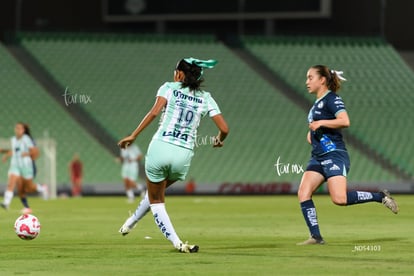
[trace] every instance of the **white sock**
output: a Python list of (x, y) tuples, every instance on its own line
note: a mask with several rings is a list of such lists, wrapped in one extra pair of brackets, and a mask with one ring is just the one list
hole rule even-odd
[(44, 190), (43, 186), (39, 184), (36, 184), (37, 188), (37, 190), (36, 188), (37, 192), (42, 193)]
[(144, 197), (141, 201), (134, 213), (127, 219), (126, 223), (129, 228), (133, 228), (136, 223), (147, 214), (150, 209), (150, 203), (148, 197), (148, 193), (146, 192)]
[(138, 183), (137, 186), (137, 190), (139, 193), (144, 190), (144, 186), (140, 183)]
[(126, 189), (126, 194), (129, 200), (131, 200), (131, 201), (135, 199), (135, 197), (134, 190), (132, 189), (128, 189), (127, 191)]
[(155, 222), (161, 231), (164, 236), (173, 244), (175, 248), (179, 248), (182, 242), (176, 233), (168, 215), (165, 208), (165, 204), (163, 203), (158, 203), (154, 204), (151, 204), (150, 207), (154, 217)]
[(14, 193), (15, 192), (11, 191), (6, 190), (4, 193), (4, 199), (3, 201), (4, 205), (9, 206), (13, 198), (14, 194)]

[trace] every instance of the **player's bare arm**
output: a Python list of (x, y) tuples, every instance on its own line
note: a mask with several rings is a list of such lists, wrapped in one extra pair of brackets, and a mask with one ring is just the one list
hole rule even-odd
[(137, 127), (133, 132), (132, 134), (122, 139), (118, 142), (118, 146), (122, 148), (124, 148), (128, 147), (131, 143), (135, 141), (136, 137), (157, 117), (162, 110), (162, 109), (166, 104), (166, 99), (162, 97), (157, 97), (155, 103), (151, 109), (146, 115)]
[(229, 132), (229, 129), (227, 124), (224, 118), (221, 114), (215, 115), (217, 116), (212, 117), (212, 119), (218, 128), (219, 130), (218, 136), (217, 134), (215, 142), (213, 146), (214, 147), (221, 147), (224, 145), (223, 143)]
[(314, 121), (308, 125), (310, 130), (315, 131), (319, 128), (322, 127), (334, 129), (344, 128), (348, 128), (350, 125), (350, 120), (348, 115), (346, 111), (345, 111), (338, 113), (335, 119), (329, 120), (324, 120)]

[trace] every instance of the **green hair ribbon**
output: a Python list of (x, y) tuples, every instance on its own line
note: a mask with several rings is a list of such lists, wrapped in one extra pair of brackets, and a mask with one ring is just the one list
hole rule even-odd
[(186, 58), (183, 60), (187, 62), (187, 63), (196, 65), (203, 68), (214, 68), (214, 66), (219, 62), (216, 60), (211, 59), (207, 60), (202, 60), (190, 57), (191, 58)]
[(202, 60), (190, 57), (191, 58), (185, 58), (184, 61), (190, 64), (192, 64), (202, 68), (201, 71), (199, 78), (196, 80), (200, 80), (202, 78), (203, 74), (203, 68), (214, 68), (214, 66), (219, 62), (216, 60), (212, 59), (206, 60)]

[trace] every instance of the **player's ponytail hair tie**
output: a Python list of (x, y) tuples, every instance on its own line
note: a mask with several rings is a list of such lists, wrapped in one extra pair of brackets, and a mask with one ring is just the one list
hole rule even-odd
[(203, 68), (214, 68), (214, 66), (219, 62), (216, 60), (211, 59), (207, 60), (202, 60), (190, 57), (191, 58), (186, 58), (184, 59), (187, 63), (196, 65)]
[(190, 57), (191, 58), (184, 58), (184, 61), (190, 64), (197, 65), (195, 66), (201, 67), (201, 72), (199, 77), (198, 78), (199, 81), (202, 78), (203, 74), (203, 68), (214, 68), (214, 66), (219, 62), (216, 60), (212, 59), (206, 60), (202, 60)]
[(347, 81), (347, 79), (343, 77), (343, 73), (345, 72), (342, 71), (330, 70), (331, 74), (336, 75), (339, 79), (343, 81)]

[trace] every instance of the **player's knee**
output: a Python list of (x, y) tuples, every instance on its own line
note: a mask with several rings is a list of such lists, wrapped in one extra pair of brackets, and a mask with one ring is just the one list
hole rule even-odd
[(336, 205), (343, 206), (347, 205), (347, 201), (346, 196), (331, 196), (331, 198), (332, 202)]
[(299, 201), (300, 202), (301, 202), (311, 199), (312, 195), (312, 194), (308, 192), (303, 189), (299, 189), (297, 193)]

